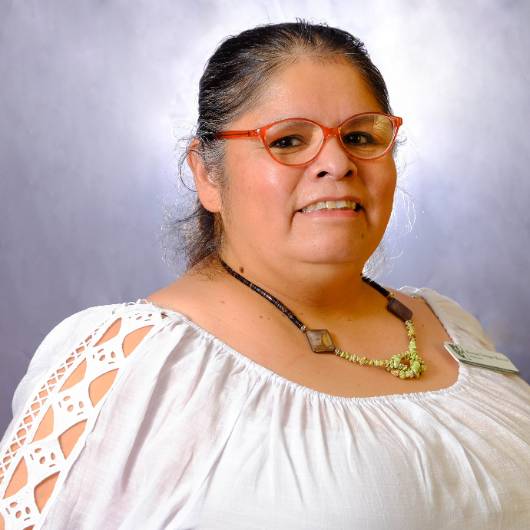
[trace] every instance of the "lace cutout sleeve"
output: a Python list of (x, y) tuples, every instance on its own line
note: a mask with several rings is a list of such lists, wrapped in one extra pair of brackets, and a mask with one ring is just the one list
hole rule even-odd
[(59, 359), (31, 393), (20, 413), (11, 423), (10, 428), (0, 446), (0, 530), (37, 530), (43, 522), (46, 510), (59, 491), (67, 473), (83, 446), (87, 436), (92, 429), (100, 409), (130, 355), (151, 330), (158, 319), (166, 318), (164, 313), (154, 314), (144, 310), (134, 310), (129, 303), (116, 306), (103, 322), (63, 355), (49, 354), (55, 359)]

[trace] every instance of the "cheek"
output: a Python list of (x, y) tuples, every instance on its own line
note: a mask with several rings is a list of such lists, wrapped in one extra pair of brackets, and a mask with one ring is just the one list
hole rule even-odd
[(228, 179), (230, 183), (229, 192), (229, 201), (232, 213), (238, 211), (247, 219), (263, 220), (267, 219), (275, 223), (281, 222), (285, 214), (293, 211), (294, 188), (298, 177), (292, 169), (284, 167), (270, 159), (268, 155), (258, 152), (254, 156), (240, 149), (235, 149), (226, 154), (225, 165)]
[(390, 217), (393, 205), (394, 194), (396, 189), (397, 177), (395, 165), (393, 159), (373, 167), (371, 171), (366, 176), (366, 184), (369, 191), (371, 206), (371, 214), (369, 216), (374, 224), (386, 223)]
[(397, 174), (395, 164), (393, 159), (382, 161), (380, 166), (375, 168), (373, 179), (373, 187), (374, 193), (383, 203), (392, 202), (397, 182)]

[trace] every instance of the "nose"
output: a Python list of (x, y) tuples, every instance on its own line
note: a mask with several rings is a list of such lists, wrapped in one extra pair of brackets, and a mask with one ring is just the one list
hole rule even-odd
[(350, 176), (355, 176), (357, 173), (357, 167), (354, 161), (348, 156), (339, 139), (335, 134), (326, 138), (320, 152), (311, 165), (314, 173), (319, 177), (329, 176), (336, 179), (339, 179)]

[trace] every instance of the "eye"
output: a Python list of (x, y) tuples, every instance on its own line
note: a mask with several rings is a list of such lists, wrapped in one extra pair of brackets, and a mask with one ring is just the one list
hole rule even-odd
[(288, 136), (284, 136), (273, 141), (269, 144), (269, 148), (276, 149), (286, 149), (300, 147), (304, 142), (302, 137), (293, 135)]
[(351, 132), (343, 136), (343, 141), (345, 144), (356, 145), (363, 145), (376, 143), (374, 137), (370, 134), (366, 132)]

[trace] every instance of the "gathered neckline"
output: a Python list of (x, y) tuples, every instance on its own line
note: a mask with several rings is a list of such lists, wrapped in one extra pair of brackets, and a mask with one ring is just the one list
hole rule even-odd
[[(134, 302), (130, 302), (126, 305), (140, 304), (150, 306), (158, 311), (174, 316), (191, 327), (219, 347), (221, 351), (227, 352), (250, 368), (260, 376), (273, 381), (291, 389), (295, 392), (304, 394), (308, 397), (326, 401), (355, 404), (363, 404), (390, 403), (403, 400), (421, 401), (426, 399), (449, 394), (459, 391), (467, 380), (468, 374), (468, 367), (458, 359), (458, 375), (456, 381), (451, 385), (444, 388), (424, 391), (388, 394), (369, 396), (339, 396), (316, 390), (291, 380), (258, 363), (232, 347), (212, 333), (198, 324), (182, 312), (161, 307), (144, 298), (139, 298)], [(424, 295), (419, 295), (435, 315), (453, 343), (460, 344), (456, 336), (446, 325), (433, 305)], [(395, 290), (400, 291), (409, 287), (405, 286)], [(421, 292), (424, 288), (414, 289)]]

